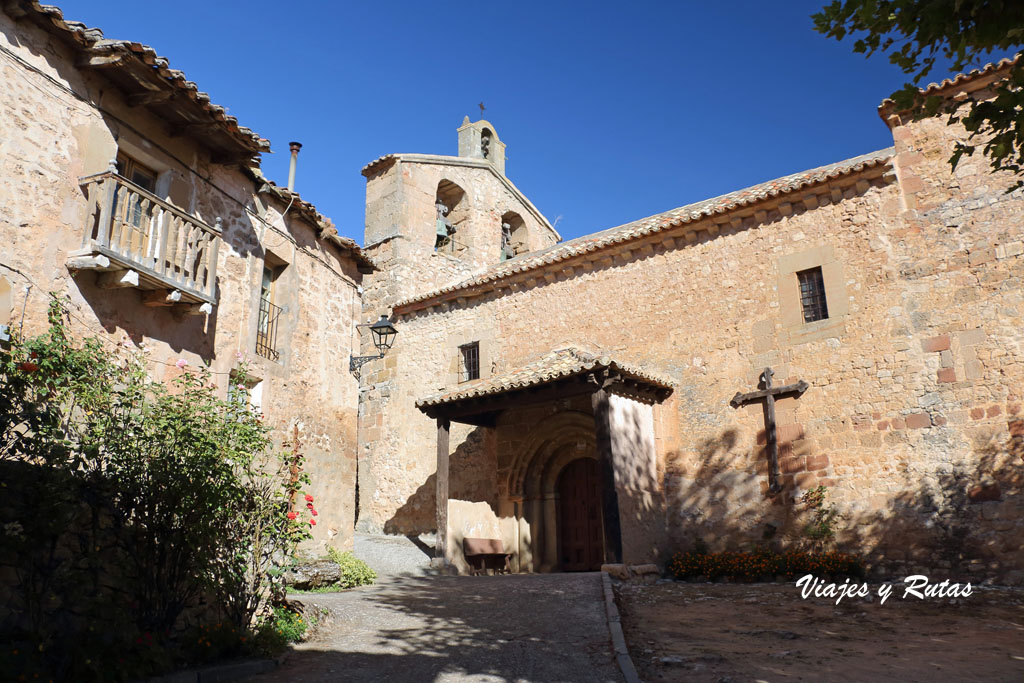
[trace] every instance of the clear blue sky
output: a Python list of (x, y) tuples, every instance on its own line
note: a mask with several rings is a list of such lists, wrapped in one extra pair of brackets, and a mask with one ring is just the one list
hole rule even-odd
[(129, 39), (151, 45), (244, 124), (270, 140), (276, 153), (265, 157), (264, 172), (281, 185), (287, 180), (288, 140), (303, 142), (295, 189), (336, 222), (340, 233), (362, 241), (365, 189), (361, 166), (389, 152), (456, 154), (456, 130), (465, 115), (478, 118), (480, 100), (507, 149), (507, 175), (569, 239), (783, 175), (890, 146), (892, 138), (875, 111), (881, 100), (906, 80), (882, 55), (869, 59), (813, 31), (810, 15), (827, 1), (659, 2), (535, 2), (455, 3), (396, 0), (351, 2), (180, 0), (171, 3), (118, 0), (64, 0), (64, 17), (103, 29), (108, 38)]

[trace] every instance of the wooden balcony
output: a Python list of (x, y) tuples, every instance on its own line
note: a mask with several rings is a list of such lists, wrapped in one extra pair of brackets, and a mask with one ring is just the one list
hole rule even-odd
[(89, 207), (81, 250), (70, 253), (67, 265), (72, 270), (88, 269), (102, 271), (96, 279), (100, 288), (133, 287), (144, 291), (144, 303), (151, 306), (175, 306), (194, 314), (210, 313), (216, 300), (216, 278), (217, 256), (221, 240), (220, 219), (213, 228), (112, 171), (81, 178), (80, 182), (87, 196)]

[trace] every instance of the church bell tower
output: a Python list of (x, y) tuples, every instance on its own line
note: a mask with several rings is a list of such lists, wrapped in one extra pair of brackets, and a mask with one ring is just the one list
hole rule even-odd
[(458, 130), (458, 156), (463, 157), (484, 159), (490, 162), (501, 175), (505, 176), (505, 145), (498, 137), (493, 125), (482, 119), (472, 123), (467, 115)]

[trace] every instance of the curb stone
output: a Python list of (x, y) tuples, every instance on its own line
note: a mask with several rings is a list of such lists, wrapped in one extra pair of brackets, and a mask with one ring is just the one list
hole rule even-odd
[(621, 625), (620, 615), (614, 599), (610, 575), (606, 571), (601, 573), (605, 604), (606, 615), (613, 648), (618, 665), (627, 683), (642, 683), (630, 656)]
[(147, 679), (145, 683), (224, 683), (237, 680), (273, 670), (282, 662), (283, 658), (277, 659), (264, 659), (239, 661), (205, 668), (182, 671), (158, 677)]

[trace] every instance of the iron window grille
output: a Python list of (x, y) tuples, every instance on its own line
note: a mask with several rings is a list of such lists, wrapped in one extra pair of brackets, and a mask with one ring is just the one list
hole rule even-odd
[(800, 296), (804, 322), (807, 323), (827, 319), (828, 315), (827, 302), (821, 267), (817, 267), (796, 273), (800, 289)]
[(258, 319), (256, 346), (256, 354), (276, 362), (281, 357), (277, 345), (278, 325), (282, 308), (271, 303), (268, 299), (261, 297)]
[(464, 382), (472, 380), (479, 379), (480, 375), (479, 368), (479, 342), (465, 345), (459, 347), (460, 355), (460, 381)]

